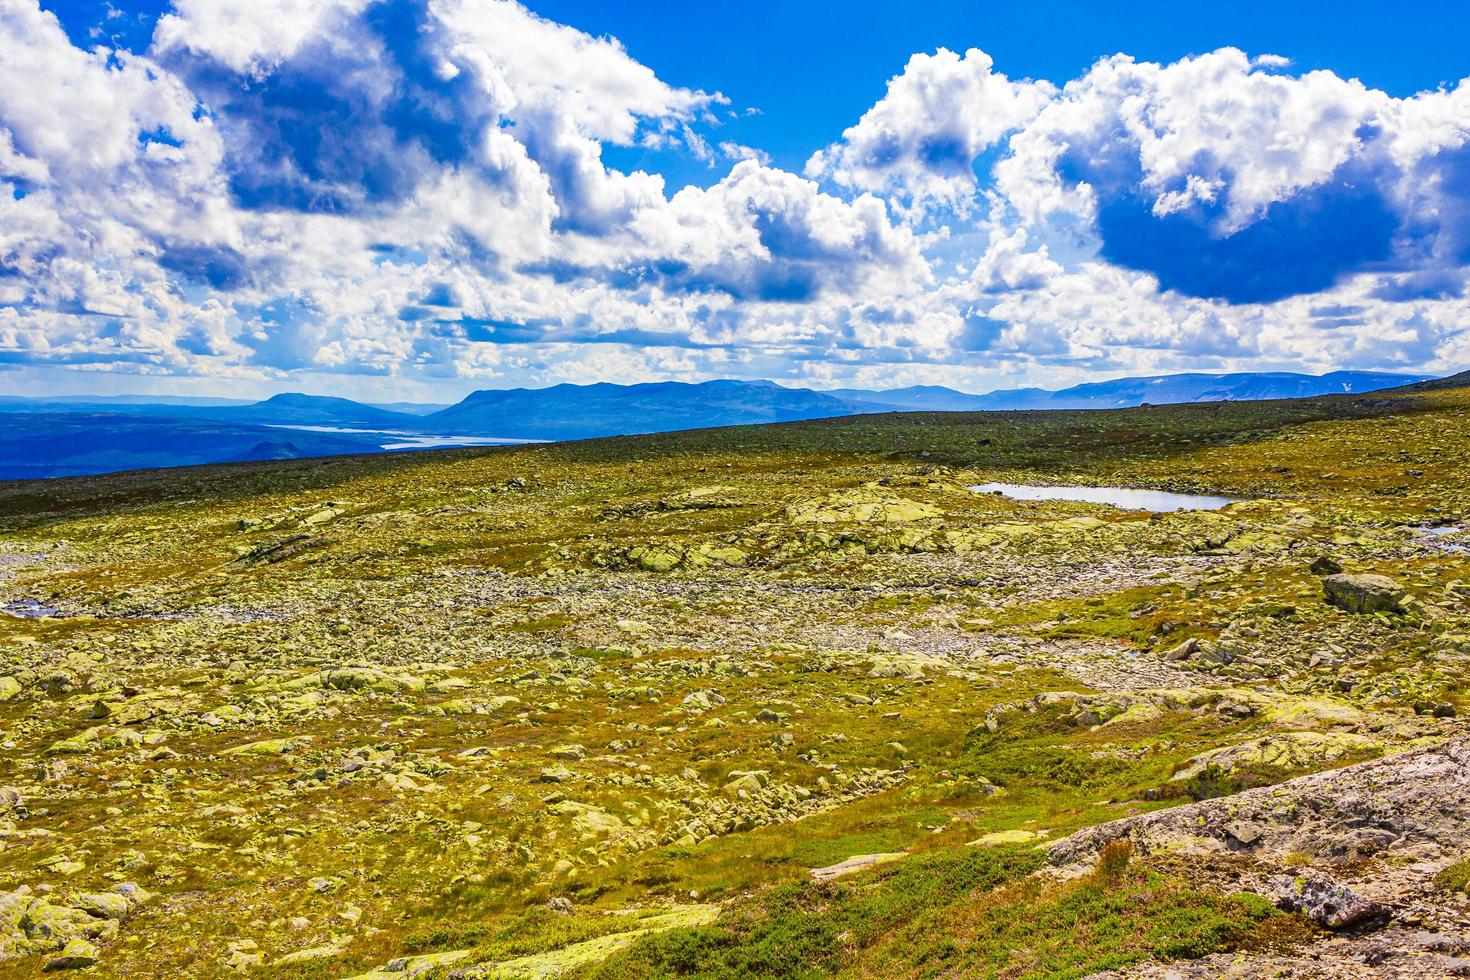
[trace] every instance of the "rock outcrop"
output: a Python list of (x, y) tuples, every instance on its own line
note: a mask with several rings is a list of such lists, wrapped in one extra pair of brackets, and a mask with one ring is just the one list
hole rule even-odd
[[(1454, 741), (1248, 791), (1230, 797), (1196, 803), (1098, 825), (1058, 841), (1049, 848), (1049, 859), (1058, 866), (1091, 861), (1107, 843), (1127, 836), (1140, 853), (1183, 850), (1199, 853), (1248, 852), (1259, 858), (1304, 854), (1327, 860), (1360, 859), (1380, 855), (1431, 861), (1458, 858), (1470, 837), (1470, 738)], [(1250, 843), (1243, 842), (1241, 828), (1250, 828)]]

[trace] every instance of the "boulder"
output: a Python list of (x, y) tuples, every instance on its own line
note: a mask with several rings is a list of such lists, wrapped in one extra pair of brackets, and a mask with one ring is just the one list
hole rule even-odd
[(685, 707), (693, 711), (705, 711), (726, 703), (725, 698), (717, 692), (709, 690), (698, 690), (685, 697), (681, 703)]
[(98, 918), (83, 910), (60, 905), (53, 905), (43, 900), (38, 900), (29, 908), (24, 925), (27, 937), (36, 942), (55, 942), (55, 948), (76, 938), (109, 939), (116, 935), (117, 925), (115, 920)]
[(43, 969), (48, 972), (84, 968), (95, 965), (98, 961), (100, 953), (96, 945), (85, 939), (77, 938), (68, 942), (60, 953), (46, 962)]
[(1329, 556), (1323, 555), (1313, 560), (1309, 566), (1309, 570), (1313, 575), (1324, 576), (1340, 574), (1343, 570), (1339, 562)]
[(1240, 769), (1254, 769), (1288, 771), (1322, 767), (1352, 755), (1371, 752), (1380, 745), (1368, 736), (1350, 732), (1330, 732), (1296, 731), (1276, 733), (1256, 738), (1249, 741), (1208, 751), (1192, 758), (1172, 777), (1172, 781), (1185, 781), (1202, 775), (1209, 766), (1215, 766), (1226, 776)]
[(1377, 903), (1358, 895), (1328, 876), (1318, 873), (1309, 873), (1298, 877), (1280, 876), (1272, 880), (1271, 887), (1275, 893), (1278, 906), (1288, 911), (1298, 912), (1315, 923), (1331, 930), (1342, 930), (1387, 918), (1388, 910)]
[(1385, 576), (1373, 574), (1335, 574), (1322, 579), (1327, 602), (1353, 613), (1372, 613), (1382, 611), (1397, 611), (1407, 592), (1399, 583)]
[(74, 896), (70, 901), (72, 907), (81, 909), (98, 918), (120, 920), (126, 917), (133, 907), (126, 896), (113, 892), (109, 893), (85, 893)]
[(1200, 647), (1198, 639), (1194, 637), (1190, 637), (1162, 654), (1162, 659), (1167, 662), (1177, 662), (1187, 660), (1196, 654)]
[(333, 944), (327, 944), (319, 946), (307, 948), (290, 953), (280, 957), (273, 961), (272, 966), (285, 966), (333, 958), (341, 954), (345, 945)]
[(1047, 831), (1034, 831), (1023, 829), (1013, 829), (988, 833), (975, 840), (967, 842), (967, 846), (984, 847), (991, 847), (1041, 842), (1047, 835)]
[(23, 924), (30, 909), (37, 901), (31, 894), (29, 887), (23, 885), (19, 889), (9, 892), (0, 891), (0, 956), (6, 951), (8, 942), (12, 937), (24, 935)]
[(285, 755), (304, 747), (308, 740), (304, 738), (279, 738), (263, 740), (236, 746), (222, 750), (218, 754), (222, 756), (251, 755)]
[(657, 572), (671, 571), (683, 562), (685, 557), (684, 549), (680, 545), (671, 543), (641, 545), (628, 549), (627, 559), (638, 567), (648, 571)]

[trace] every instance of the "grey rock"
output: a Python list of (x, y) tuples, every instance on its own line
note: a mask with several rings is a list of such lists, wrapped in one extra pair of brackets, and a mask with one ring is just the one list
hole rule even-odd
[(1329, 603), (1353, 613), (1370, 613), (1382, 611), (1397, 611), (1407, 592), (1398, 582), (1385, 576), (1372, 574), (1335, 574), (1323, 579), (1324, 592)]
[(48, 972), (89, 967), (96, 964), (100, 956), (97, 946), (85, 939), (78, 938), (69, 941), (59, 954), (46, 962), (43, 969)]
[(1167, 662), (1177, 662), (1187, 660), (1199, 650), (1199, 641), (1195, 637), (1191, 637), (1162, 654), (1162, 659)]
[(1317, 924), (1334, 931), (1351, 928), (1387, 919), (1388, 911), (1384, 906), (1363, 897), (1328, 876), (1317, 873), (1309, 873), (1298, 877), (1280, 876), (1271, 881), (1278, 906), (1288, 911), (1298, 912)]
[(1326, 860), (1362, 858), (1366, 853), (1459, 855), (1470, 832), (1470, 739), (1462, 739), (1303, 777), (1229, 796), (1122, 819), (1087, 828), (1056, 842), (1048, 849), (1051, 863), (1061, 866), (1093, 862), (1101, 848), (1114, 839), (1129, 837), (1140, 854), (1182, 848), (1201, 853), (1219, 853), (1240, 849), (1231, 829), (1248, 824), (1262, 834), (1250, 847), (1259, 856), (1309, 853)]
[(1309, 571), (1313, 574), (1320, 576), (1334, 575), (1343, 572), (1342, 565), (1332, 557), (1323, 555), (1316, 558), (1309, 566)]

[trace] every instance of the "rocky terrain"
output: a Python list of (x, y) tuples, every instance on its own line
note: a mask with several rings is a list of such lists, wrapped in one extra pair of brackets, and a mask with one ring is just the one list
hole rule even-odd
[[(1067, 413), (884, 415), (553, 445), (207, 467), (0, 486), (0, 974), (140, 977), (1155, 976), (1445, 976), (1470, 974), (1470, 742), (1470, 452), (1470, 389), (1447, 385), (1362, 396)], [(1231, 496), (1227, 508), (1159, 513), (973, 492), (990, 482), (1147, 488)]]

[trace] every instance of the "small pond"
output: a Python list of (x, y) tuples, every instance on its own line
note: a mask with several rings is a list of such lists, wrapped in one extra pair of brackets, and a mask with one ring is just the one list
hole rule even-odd
[[(1458, 537), (1465, 529), (1455, 525), (1442, 525), (1438, 526), (1421, 526), (1410, 529), (1424, 538), (1426, 544), (1438, 551), (1461, 554), (1470, 552), (1470, 544), (1465, 543)], [(1449, 540), (1452, 536), (1456, 536), (1453, 540)]]
[(32, 599), (26, 599), (0, 604), (0, 612), (15, 617), (31, 619), (37, 619), (51, 617), (60, 615), (60, 610), (54, 607), (46, 606)]
[(1104, 504), (1128, 510), (1139, 510), (1159, 513), (1186, 510), (1216, 510), (1237, 502), (1237, 498), (1218, 496), (1176, 493), (1143, 489), (1108, 487), (1039, 486), (997, 483), (988, 483), (969, 487), (973, 492), (1000, 494), (1013, 499), (1033, 501), (1060, 500)]

